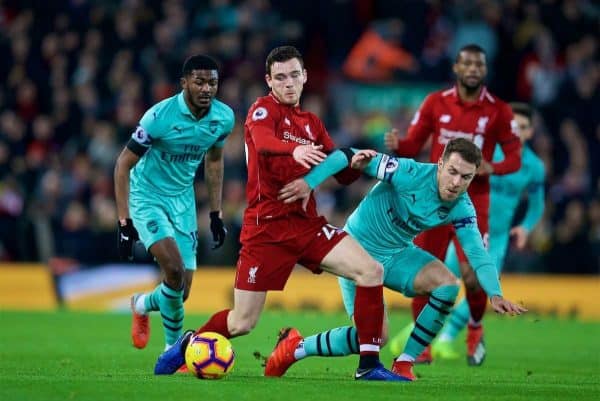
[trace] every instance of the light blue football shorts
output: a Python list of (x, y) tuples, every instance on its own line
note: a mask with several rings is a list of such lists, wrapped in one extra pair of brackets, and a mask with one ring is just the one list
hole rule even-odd
[(185, 269), (196, 270), (196, 257), (198, 237), (196, 210), (193, 190), (178, 196), (163, 196), (147, 192), (142, 194), (138, 192), (130, 193), (129, 206), (132, 221), (139, 234), (140, 239), (147, 249), (159, 240), (170, 237), (175, 240), (183, 261)]
[[(414, 246), (408, 246), (392, 255), (386, 256), (371, 255), (384, 266), (384, 285), (385, 287), (401, 293), (408, 297), (414, 297), (415, 295), (413, 284), (416, 276), (421, 269), (429, 263), (436, 259), (433, 255), (418, 247)], [(354, 315), (354, 303), (356, 291), (356, 286), (353, 280), (340, 277), (338, 279), (342, 295), (344, 306), (349, 316)]]

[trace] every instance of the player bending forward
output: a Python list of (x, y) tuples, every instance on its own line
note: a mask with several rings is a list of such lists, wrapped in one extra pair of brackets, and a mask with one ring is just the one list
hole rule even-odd
[[(434, 227), (450, 223), (454, 226), (459, 240), (473, 266), (478, 279), (490, 300), (493, 309), (499, 313), (520, 314), (527, 310), (503, 298), (496, 268), (485, 249), (478, 229), (475, 211), (466, 190), (473, 179), (482, 160), (481, 151), (470, 141), (459, 138), (450, 140), (437, 164), (416, 162), (410, 159), (396, 158), (369, 150), (342, 149), (333, 153), (307, 175), (288, 184), (280, 192), (280, 198), (287, 203), (301, 202), (326, 178), (350, 165), (381, 181), (373, 187), (349, 218), (344, 228), (384, 267), (384, 286), (409, 296), (430, 295), (429, 302), (418, 316), (413, 330), (403, 352), (393, 362), (392, 371), (410, 381), (415, 380), (412, 368), (415, 359), (431, 342), (441, 328), (456, 299), (459, 290), (458, 281), (442, 262), (429, 253), (413, 244), (414, 237), (421, 232)], [(355, 327), (341, 327), (303, 339), (297, 329), (283, 329), (276, 347), (266, 362), (265, 376), (282, 376), (294, 361), (310, 356), (341, 356), (357, 353), (358, 347)], [(345, 308), (350, 317), (354, 317), (355, 284), (348, 279), (339, 278)], [(384, 319), (384, 339), (387, 332), (387, 319)]]

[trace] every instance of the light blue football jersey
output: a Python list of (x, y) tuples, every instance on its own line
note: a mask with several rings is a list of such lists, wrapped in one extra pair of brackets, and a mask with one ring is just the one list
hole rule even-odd
[(385, 256), (394, 254), (399, 248), (411, 246), (416, 235), (431, 228), (447, 224), (453, 224), (460, 242), (476, 270), (482, 264), (493, 265), (486, 252), (478, 229), (475, 210), (467, 193), (464, 193), (452, 202), (444, 202), (439, 196), (437, 178), (437, 165), (430, 163), (420, 163), (411, 159), (397, 158), (379, 154), (369, 164), (364, 172), (382, 181), (374, 186), (348, 219), (346, 226), (352, 236), (356, 238), (369, 253)]
[[(365, 168), (364, 173), (381, 181), (371, 189), (348, 219), (345, 228), (376, 260), (384, 260), (409, 247), (414, 247), (413, 240), (419, 233), (438, 226), (449, 224), (454, 226), (459, 241), (471, 263), (484, 290), (489, 296), (502, 294), (495, 265), (485, 249), (477, 224), (476, 212), (467, 193), (463, 193), (456, 200), (449, 202), (443, 201), (439, 196), (437, 177), (437, 165), (430, 163), (420, 163), (410, 159), (392, 157), (378, 153)], [(310, 188), (314, 188), (328, 177), (340, 171), (348, 165), (348, 159), (342, 151), (338, 150), (329, 155), (325, 160), (311, 170), (305, 179)]]
[[(543, 162), (528, 146), (523, 146), (522, 165), (518, 171), (507, 175), (492, 175), (490, 179), (491, 190), (490, 197), (490, 208), (489, 219), (490, 233), (495, 232), (508, 234), (514, 215), (523, 193), (527, 191), (528, 199), (528, 205), (526, 214), (521, 224), (530, 232), (542, 216), (544, 208), (544, 192), (545, 170)], [(494, 162), (501, 161), (504, 157), (501, 148), (497, 145), (494, 155)]]
[(136, 130), (131, 137), (140, 144), (149, 148), (130, 172), (130, 191), (170, 196), (176, 196), (193, 188), (194, 178), (199, 165), (203, 160), (207, 151), (213, 146), (223, 147), (226, 138), (234, 127), (234, 114), (231, 108), (218, 100), (213, 99), (208, 114), (197, 120), (185, 103), (183, 91), (178, 94), (162, 101), (151, 107), (143, 116)]

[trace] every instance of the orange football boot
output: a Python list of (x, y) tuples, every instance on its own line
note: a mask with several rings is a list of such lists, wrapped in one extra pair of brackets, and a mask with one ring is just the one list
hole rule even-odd
[(483, 336), (483, 326), (481, 325), (474, 327), (469, 324), (468, 329), (466, 341), (467, 343), (467, 361), (468, 365), (473, 366), (481, 366), (485, 359), (486, 351)]
[(131, 298), (132, 322), (131, 332), (131, 336), (134, 347), (141, 349), (145, 348), (149, 340), (150, 332), (149, 320), (149, 316), (142, 314), (138, 314), (135, 309), (135, 305), (136, 301), (141, 294), (134, 294)]
[(275, 377), (279, 377), (285, 374), (288, 369), (296, 360), (294, 356), (294, 352), (298, 345), (303, 339), (303, 338), (297, 329), (288, 327), (280, 330), (277, 343), (267, 360), (264, 373), (265, 376)]
[(408, 381), (415, 381), (417, 378), (413, 371), (413, 363), (408, 361), (398, 361), (394, 360), (391, 371), (396, 374), (404, 378)]

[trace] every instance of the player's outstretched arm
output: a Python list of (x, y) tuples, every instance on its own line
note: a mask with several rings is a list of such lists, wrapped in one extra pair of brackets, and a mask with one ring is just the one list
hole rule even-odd
[(459, 241), (468, 259), (472, 265), (478, 280), (483, 289), (489, 297), (491, 305), (495, 312), (502, 314), (507, 313), (511, 315), (517, 315), (526, 312), (527, 309), (510, 301), (503, 298), (497, 270), (495, 266), (484, 247), (476, 223), (475, 211), (470, 204), (466, 208), (465, 214), (467, 217), (459, 218), (453, 221)]
[(502, 314), (507, 313), (511, 315), (518, 315), (524, 313), (528, 311), (525, 307), (514, 303), (506, 299), (501, 296), (494, 296), (490, 298), (490, 302), (495, 312)]
[(364, 170), (375, 156), (377, 156), (377, 152), (373, 150), (368, 149), (366, 150), (360, 150), (354, 153), (351, 160), (350, 165), (353, 169), (360, 170)]
[(286, 203), (291, 203), (301, 199), (307, 198), (310, 194), (310, 192), (328, 178), (338, 173), (349, 165), (356, 169), (364, 169), (378, 153), (372, 150), (358, 150), (345, 148), (347, 149), (337, 150), (329, 155), (324, 161), (314, 168), (311, 171), (307, 176), (295, 180), (287, 184), (279, 191), (278, 198)]

